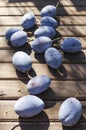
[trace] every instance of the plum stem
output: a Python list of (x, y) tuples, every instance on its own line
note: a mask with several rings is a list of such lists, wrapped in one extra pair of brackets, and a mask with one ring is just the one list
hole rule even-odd
[(28, 40), (29, 42), (34, 40), (35, 38), (33, 35), (30, 39), (29, 37)]
[(4, 112), (4, 116), (6, 116), (8, 112), (13, 111), (15, 110), (13, 109), (9, 109)]
[(58, 1), (56, 5), (56, 9), (58, 7), (60, 2)]
[(64, 76), (62, 72), (58, 69), (56, 69), (57, 71), (60, 75), (61, 76), (63, 77)]
[(18, 92), (23, 93), (28, 91), (26, 90), (24, 90), (18, 89)]
[(60, 47), (60, 44), (53, 44), (54, 47)]
[(74, 97), (76, 98), (83, 93), (80, 91), (79, 92), (78, 91)]
[(60, 39), (59, 38), (58, 36), (57, 38), (53, 39), (52, 42)]

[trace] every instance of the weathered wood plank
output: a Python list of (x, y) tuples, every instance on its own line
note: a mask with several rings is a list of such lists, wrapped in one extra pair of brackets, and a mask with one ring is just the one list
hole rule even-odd
[[(32, 68), (29, 72), (29, 75), (32, 77), (36, 75), (39, 75), (44, 74), (48, 76), (53, 79), (66, 80), (86, 80), (86, 74), (85, 72), (86, 68), (86, 64), (64, 64), (60, 67), (59, 71), (60, 70), (63, 75), (62, 77), (56, 70), (55, 68), (55, 70), (50, 68), (45, 64), (40, 64), (40, 63), (38, 64), (34, 64), (33, 63)], [(0, 70), (1, 68), (0, 75), (0, 79), (28, 79), (28, 78), (27, 74), (25, 74), (15, 70), (14, 66), (10, 63), (0, 63)]]
[[(38, 96), (43, 99), (46, 100), (44, 99), (51, 100), (57, 100), (60, 99), (58, 100), (62, 99), (61, 100), (66, 98), (68, 97), (72, 97), (77, 96), (78, 99), (85, 99), (86, 97), (86, 81), (60, 81), (56, 80), (58, 81), (52, 81), (50, 87), (47, 91), (44, 92), (39, 95)], [(29, 79), (25, 80), (0, 80), (0, 94), (2, 94), (2, 97), (1, 95), (0, 99), (6, 99), (4, 100), (11, 99), (9, 100), (16, 99), (17, 99), (21, 97), (22, 96), (29, 94), (28, 90), (27, 92), (26, 84), (28, 83)], [(26, 92), (22, 93), (18, 92), (19, 89), (23, 91), (24, 90), (26, 90)]]
[(13, 129), (18, 130), (22, 130), (20, 129), (25, 130), (29, 130), (27, 129), (36, 130), (34, 129), (41, 130), (58, 130), (56, 129), (63, 130), (86, 130), (86, 123), (77, 123), (75, 126), (69, 127), (62, 126), (62, 124), (58, 122), (49, 122), (49, 120), (46, 124), (46, 122), (40, 123), (42, 122), (35, 122), (37, 123), (31, 122), (33, 123), (18, 122), (20, 123), (16, 122), (0, 122), (0, 129), (3, 130), (15, 130)]
[[(12, 60), (12, 57), (15, 52), (19, 50), (22, 51), (23, 51), (30, 55), (32, 59), (33, 62), (38, 63), (39, 63), (39, 61), (42, 63), (47, 63), (45, 61), (44, 54), (37, 54), (32, 51), (31, 50), (30, 48), (26, 48), (26, 50), (23, 49), (23, 47), (20, 49), (15, 50), (15, 47), (14, 50), (0, 50), (0, 55), (2, 55), (0, 58), (0, 62), (5, 63), (9, 63), (10, 62), (11, 64)], [(63, 53), (62, 52), (60, 49), (62, 55), (63, 57), (63, 63), (77, 63), (75, 64), (80, 63), (81, 64), (82, 63), (86, 63), (86, 50), (82, 50), (81, 52), (75, 54), (71, 54)]]
[[(36, 15), (40, 15), (40, 12), (43, 7), (39, 7), (41, 6), (37, 7), (31, 6), (33, 7), (29, 6), (31, 7), (8, 7), (10, 8), (6, 7), (2, 7), (0, 10), (0, 16), (4, 16), (2, 15), (7, 16), (8, 15), (15, 16), (13, 15), (20, 16), (21, 16), (28, 12), (32, 12)], [(81, 15), (79, 16), (85, 15), (86, 17), (86, 7), (80, 7), (82, 6), (78, 7), (77, 6), (77, 10), (75, 6), (69, 6), (71, 7), (65, 6), (62, 7), (58, 7), (57, 12), (57, 16), (65, 16), (66, 15), (67, 16), (72, 15), (76, 16), (74, 15)]]
[[(19, 116), (14, 112), (16, 111), (11, 111), (6, 114), (8, 115), (4, 115), (5, 111), (9, 110), (10, 109), (14, 109), (14, 107), (16, 100), (11, 100), (13, 101), (8, 100), (4, 101), (5, 100), (0, 100), (0, 121), (17, 121), (22, 120), (20, 121), (25, 121), (30, 122), (28, 121), (33, 121), (37, 122), (38, 121), (42, 122), (45, 121), (47, 122), (48, 120), (51, 121), (59, 121), (58, 114), (59, 109), (62, 103), (61, 101), (44, 101), (45, 103), (45, 107), (43, 111), (37, 115), (33, 117), (26, 119), (28, 118), (24, 119), (26, 118), (19, 118)], [(81, 122), (85, 122), (86, 114), (86, 103), (85, 101), (81, 101), (82, 106), (83, 110), (82, 116), (80, 120)]]
[[(24, 1), (18, 0), (19, 1), (15, 0), (7, 0), (9, 1), (4, 0), (0, 0), (0, 6), (44, 6), (50, 4), (56, 5), (57, 1), (58, 0), (54, 0), (52, 4), (52, 0), (47, 0), (49, 1), (43, 0), (45, 1), (36, 0), (32, 0), (28, 2), (28, 0), (22, 0)], [(72, 5), (77, 6), (85, 6), (86, 5), (86, 1), (84, 0), (82, 1), (78, 0), (74, 0), (70, 1), (72, 0), (68, 0), (64, 1), (66, 0), (61, 0), (60, 3), (61, 4), (65, 6), (68, 5), (68, 6)]]
[[(28, 49), (29, 51), (30, 48), (28, 44), (27, 44), (21, 48), (15, 48), (10, 45), (9, 42), (6, 41), (5, 37), (0, 37), (0, 49), (7, 49), (20, 50), (24, 50)], [(77, 39), (81, 41), (82, 45), (82, 48), (85, 49), (86, 49), (86, 37), (76, 37)], [(68, 37), (62, 37), (61, 40), (57, 41), (60, 43), (66, 38)], [(6, 32), (6, 31), (5, 30), (5, 32)], [(5, 33), (4, 32), (4, 34), (5, 34)], [(75, 36), (74, 35), (74, 37), (75, 37)]]
[[(56, 18), (56, 19), (59, 23), (60, 21), (60, 26), (64, 25), (63, 26), (69, 25), (73, 26), (74, 25), (78, 25), (82, 26), (86, 25), (86, 20), (85, 22), (86, 16), (82, 17), (84, 16), (59, 16), (57, 17)], [(13, 16), (15, 17), (11, 16), (0, 16), (0, 26), (20, 26), (21, 25), (20, 21), (21, 21), (22, 16)], [(40, 16), (36, 16), (37, 24), (37, 25), (41, 25), (40, 24), (41, 17)]]
[[(57, 36), (59, 35), (63, 37), (66, 36), (64, 37), (70, 36), (74, 36), (83, 37), (84, 36), (85, 38), (86, 34), (86, 30), (85, 32), (86, 28), (86, 26), (85, 25), (81, 26), (77, 26), (79, 25), (75, 26), (71, 25), (72, 26), (68, 25), (70, 26), (58, 26), (57, 31), (58, 31)], [(15, 26), (17, 25), (13, 26), (1, 26), (0, 28), (1, 32), (0, 30), (0, 36), (4, 36), (7, 30), (12, 27), (22, 29), (22, 27), (20, 26)], [(28, 32), (26, 33), (33, 32), (35, 31), (34, 27), (32, 31), (30, 30), (26, 31)]]

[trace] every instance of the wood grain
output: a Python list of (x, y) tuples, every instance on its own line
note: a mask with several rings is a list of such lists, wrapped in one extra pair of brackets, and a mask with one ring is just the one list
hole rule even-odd
[[(79, 99), (85, 100), (86, 96), (86, 89), (85, 84), (86, 86), (86, 81), (62, 81), (64, 80), (60, 81), (57, 80), (53, 81), (52, 79), (51, 83), (50, 88), (44, 92), (38, 95), (41, 98), (45, 100), (63, 100), (68, 97), (75, 97), (75, 96)], [(7, 99), (11, 100), (20, 98), (22, 96), (29, 94), (28, 90), (27, 92), (27, 88), (26, 86), (28, 82), (31, 79), (24, 80), (24, 79), (22, 80), (0, 80), (0, 94), (2, 94), (2, 96), (0, 96), (0, 99), (4, 99), (7, 100)], [(21, 91), (26, 90), (26, 92), (22, 93), (18, 92), (19, 88)]]

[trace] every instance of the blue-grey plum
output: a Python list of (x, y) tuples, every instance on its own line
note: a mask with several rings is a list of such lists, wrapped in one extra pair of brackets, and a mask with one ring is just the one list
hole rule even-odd
[(60, 67), (62, 63), (62, 56), (60, 52), (56, 49), (52, 47), (51, 47), (49, 48), (48, 48), (45, 52), (44, 56), (47, 64), (52, 68), (55, 69)]
[(21, 117), (27, 118), (32, 117), (40, 113), (43, 109), (45, 105), (43, 101), (39, 98), (37, 96), (31, 95), (28, 95), (24, 96), (18, 99), (15, 104), (14, 109), (17, 114)]
[(43, 17), (46, 16), (55, 17), (57, 14), (57, 8), (53, 5), (48, 5), (46, 6), (42, 9), (40, 14), (42, 18)]
[(21, 24), (24, 29), (28, 29), (32, 28), (35, 24), (36, 23), (36, 19), (33, 13), (32, 12), (28, 12), (30, 13), (27, 13), (23, 16), (21, 20)]
[(48, 89), (51, 83), (51, 80), (48, 76), (44, 75), (39, 75), (34, 77), (30, 80), (29, 81), (27, 84), (27, 88), (30, 94), (34, 95), (39, 94), (43, 92)]
[(5, 36), (5, 37), (9, 42), (10, 40), (10, 39), (13, 33), (20, 31), (18, 28), (10, 28), (6, 31)]
[(82, 106), (80, 102), (80, 101), (75, 98), (71, 97), (72, 98), (67, 98), (62, 104), (59, 110), (59, 119), (62, 123), (63, 125), (68, 126), (72, 126), (76, 124), (79, 120), (81, 116), (82, 112)]
[(15, 53), (14, 54), (12, 58), (12, 62), (13, 64), (16, 68), (17, 69), (22, 72), (26, 73), (30, 70), (32, 66), (32, 62), (31, 58), (27, 53), (20, 51), (19, 51)]
[(45, 36), (51, 38), (51, 39), (55, 37), (56, 33), (56, 30), (53, 28), (49, 26), (42, 26), (38, 28), (34, 33), (34, 34), (36, 38), (41, 36)]
[(61, 44), (61, 47), (62, 51), (69, 53), (75, 53), (80, 51), (81, 49), (81, 43), (78, 39), (71, 37), (64, 39)]
[(18, 47), (20, 47), (26, 44), (27, 40), (27, 33), (23, 31), (17, 31), (19, 32), (15, 32), (11, 37), (10, 40), (13, 46)]
[(44, 53), (46, 49), (52, 46), (52, 44), (53, 44), (51, 39), (47, 37), (43, 36), (41, 36), (37, 38), (31, 43), (31, 48), (37, 53)]
[(42, 17), (40, 23), (41, 26), (50, 26), (54, 28), (55, 30), (58, 25), (58, 22), (53, 18), (49, 16), (44, 16), (46, 17)]

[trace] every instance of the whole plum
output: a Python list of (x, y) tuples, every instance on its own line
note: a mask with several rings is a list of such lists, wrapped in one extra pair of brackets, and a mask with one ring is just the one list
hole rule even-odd
[(17, 28), (10, 28), (6, 31), (5, 36), (5, 37), (9, 42), (10, 40), (10, 39), (13, 33), (14, 34), (16, 32), (21, 31)]
[(27, 13), (23, 16), (21, 20), (21, 24), (24, 29), (28, 29), (32, 28), (35, 24), (36, 23), (36, 19), (33, 13), (32, 12), (28, 12), (30, 13)]
[(56, 69), (60, 67), (62, 63), (62, 56), (60, 52), (56, 49), (53, 47), (51, 47), (46, 50), (44, 55), (46, 62), (51, 68)]
[(42, 17), (40, 23), (41, 26), (50, 26), (54, 28), (55, 30), (58, 25), (58, 22), (53, 18), (49, 16), (44, 16), (46, 17)]
[(34, 33), (34, 34), (36, 38), (41, 36), (45, 36), (51, 38), (51, 39), (55, 37), (56, 33), (56, 30), (53, 28), (49, 26), (42, 26), (38, 28)]
[(82, 112), (82, 106), (80, 102), (80, 101), (75, 98), (71, 97), (72, 98), (67, 98), (62, 104), (59, 110), (59, 119), (62, 123), (63, 125), (68, 126), (72, 126), (76, 124), (79, 120), (81, 116)]
[(51, 83), (51, 81), (49, 77), (45, 75), (40, 75), (33, 77), (27, 84), (27, 88), (30, 93), (30, 94), (34, 95), (39, 94), (43, 92), (48, 89)]
[(41, 17), (47, 16), (54, 17), (57, 15), (57, 7), (56, 7), (53, 5), (48, 5), (44, 7), (43, 7), (40, 13)]
[(52, 44), (53, 44), (51, 39), (47, 37), (43, 36), (41, 36), (37, 38), (32, 42), (31, 47), (36, 53), (44, 53), (46, 49), (52, 46)]
[(16, 47), (20, 47), (26, 44), (27, 40), (27, 33), (23, 31), (19, 31), (17, 32), (16, 32), (11, 36), (10, 40), (13, 46)]
[(75, 53), (80, 51), (81, 49), (81, 43), (78, 39), (71, 37), (64, 39), (61, 44), (61, 47), (62, 51), (69, 53)]
[(15, 53), (14, 54), (12, 58), (12, 62), (13, 64), (16, 68), (17, 69), (22, 72), (26, 73), (31, 69), (32, 65), (32, 61), (30, 56), (24, 52), (20, 51), (19, 51)]
[(40, 113), (43, 109), (45, 105), (43, 101), (39, 98), (37, 96), (31, 95), (28, 95), (24, 96), (18, 99), (15, 104), (14, 109), (17, 114), (21, 117), (27, 118), (32, 117)]

